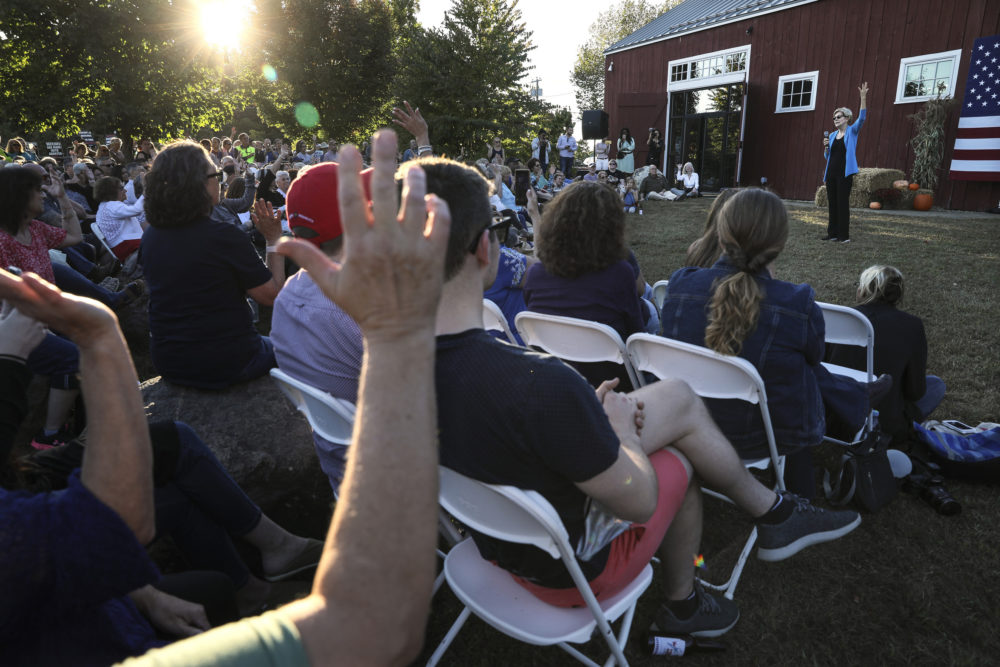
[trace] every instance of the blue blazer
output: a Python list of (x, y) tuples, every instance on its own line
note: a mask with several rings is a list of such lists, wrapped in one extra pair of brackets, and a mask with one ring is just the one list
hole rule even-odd
[[(845, 177), (858, 173), (859, 169), (857, 164), (856, 153), (856, 149), (859, 132), (866, 119), (866, 108), (859, 111), (858, 119), (845, 130), (846, 166)], [(824, 154), (827, 160), (827, 166), (824, 173), (824, 182), (827, 178), (826, 170), (829, 168), (829, 159), (830, 151), (825, 149)], [(830, 137), (831, 145), (835, 134)]]

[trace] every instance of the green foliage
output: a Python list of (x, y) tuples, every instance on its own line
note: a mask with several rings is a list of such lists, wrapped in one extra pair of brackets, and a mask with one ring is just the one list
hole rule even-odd
[[(381, 0), (330, 0), (323, 2), (308, 0), (261, 0), (259, 22), (267, 36), (260, 54), (264, 61), (246, 67), (244, 83), (249, 89), (263, 120), (280, 128), (290, 137), (303, 137), (322, 129), (326, 135), (337, 140), (352, 139), (356, 141), (370, 134), (386, 111), (389, 87), (396, 68), (393, 34), (405, 32), (402, 24), (413, 19), (414, 0), (404, 0), (387, 4)], [(305, 129), (295, 120), (294, 107), (300, 101), (310, 102), (319, 112), (319, 127)], [(277, 82), (267, 81), (259, 72), (264, 63), (277, 70)]]
[(528, 55), (533, 48), (532, 35), (523, 22), (516, 0), (456, 0), (446, 14), (443, 27), (426, 30), (421, 27), (403, 55), (396, 84), (397, 101), (408, 100), (420, 109), (429, 125), (431, 138), (437, 152), (458, 155), (463, 148), (470, 157), (478, 157), (484, 154), (486, 144), (493, 135), (500, 135), (506, 150), (518, 150), (534, 136), (539, 122), (546, 126), (550, 119), (544, 115), (549, 109), (531, 97), (522, 82), (528, 73)]
[[(67, 136), (83, 129), (121, 134), (125, 140), (141, 136), (176, 137), (199, 125), (220, 124), (234, 112), (232, 91), (221, 80), (201, 40), (189, 5), (165, 0), (147, 0), (141, 3), (122, 0), (7, 0), (0, 7), (0, 25), (6, 38), (0, 41), (0, 118), (28, 133), (46, 133), (50, 136)], [(192, 31), (177, 28), (191, 24)]]
[(932, 190), (936, 188), (939, 178), (938, 171), (943, 158), (945, 146), (945, 127), (948, 116), (955, 103), (955, 99), (938, 97), (927, 101), (918, 112), (909, 116), (914, 121), (915, 133), (910, 143), (914, 151), (914, 161), (911, 171), (911, 179), (922, 187)]
[(589, 37), (577, 52), (577, 57), (571, 74), (577, 104), (579, 109), (604, 109), (604, 87), (605, 65), (604, 50), (614, 43), (634, 32), (681, 2), (681, 0), (665, 0), (659, 3), (645, 3), (640, 0), (622, 0), (621, 3), (601, 12), (589, 29)]

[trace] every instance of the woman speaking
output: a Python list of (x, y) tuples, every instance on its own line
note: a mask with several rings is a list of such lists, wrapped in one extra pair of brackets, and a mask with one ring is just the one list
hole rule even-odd
[(869, 85), (865, 82), (859, 87), (860, 99), (860, 107), (857, 121), (852, 124), (853, 115), (850, 109), (842, 107), (835, 110), (833, 116), (836, 131), (833, 135), (824, 137), (823, 142), (827, 165), (824, 178), (826, 183), (829, 212), (829, 220), (827, 234), (821, 240), (845, 243), (850, 242), (849, 217), (849, 199), (853, 181), (853, 175), (859, 172), (856, 156), (856, 151), (859, 132), (866, 119), (866, 101)]

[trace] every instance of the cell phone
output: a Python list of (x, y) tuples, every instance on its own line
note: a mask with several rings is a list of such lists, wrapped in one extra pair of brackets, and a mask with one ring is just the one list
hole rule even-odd
[(527, 204), (527, 191), (530, 187), (530, 171), (527, 169), (517, 169), (515, 172), (514, 192), (515, 196), (515, 204), (519, 206), (523, 206)]
[(965, 434), (975, 433), (977, 430), (976, 428), (957, 420), (942, 420), (942, 424), (950, 428), (955, 430), (964, 435)]

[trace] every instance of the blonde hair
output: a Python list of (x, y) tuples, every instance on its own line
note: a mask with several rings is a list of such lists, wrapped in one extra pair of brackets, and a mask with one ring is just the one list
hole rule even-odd
[(835, 113), (839, 112), (843, 114), (848, 122), (850, 124), (853, 119), (853, 113), (850, 108), (843, 107), (835, 109)]
[(862, 305), (877, 302), (881, 302), (891, 305), (895, 305), (902, 300), (904, 292), (904, 276), (897, 268), (886, 265), (874, 265), (864, 269), (860, 275), (857, 295), (858, 303)]
[(787, 210), (776, 195), (761, 189), (740, 190), (728, 200), (720, 212), (718, 224), (718, 237), (721, 248), (737, 271), (714, 284), (705, 336), (705, 346), (722, 354), (739, 355), (743, 342), (756, 328), (760, 307), (764, 294), (755, 277), (782, 252), (788, 235)]

